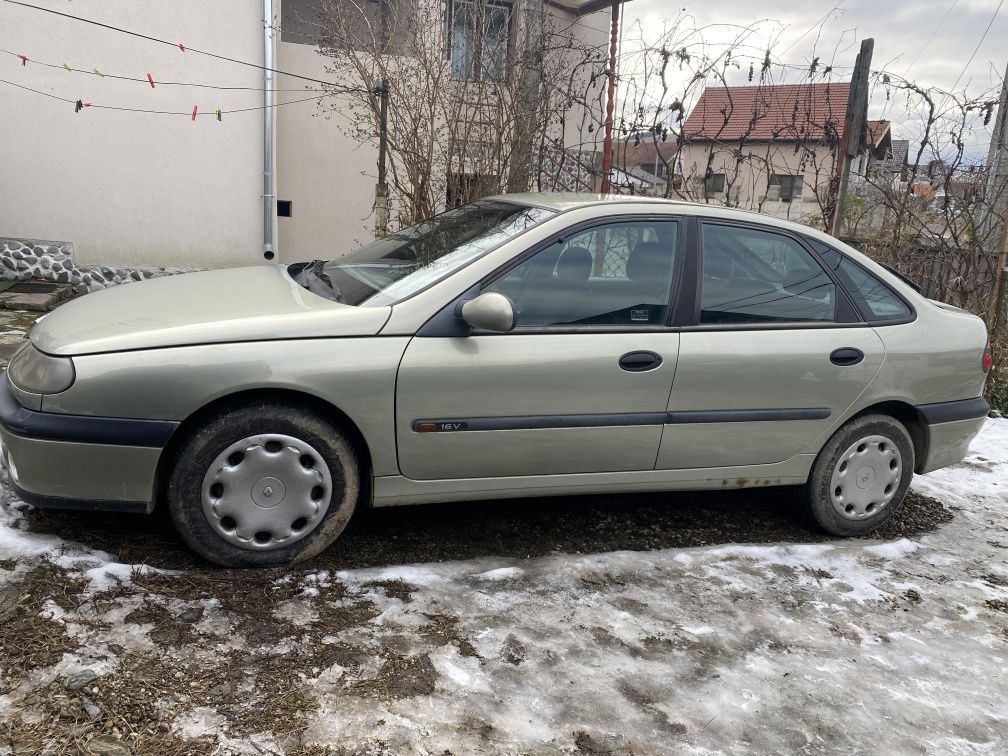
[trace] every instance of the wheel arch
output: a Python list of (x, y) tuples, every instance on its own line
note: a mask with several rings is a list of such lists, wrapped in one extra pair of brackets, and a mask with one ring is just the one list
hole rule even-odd
[(928, 445), (928, 426), (915, 406), (905, 401), (896, 399), (891, 399), (875, 403), (858, 411), (851, 419), (870, 414), (882, 414), (890, 416), (901, 423), (906, 429), (912, 440), (915, 460), (915, 472), (920, 470), (926, 457)]
[(346, 432), (357, 456), (361, 477), (361, 486), (359, 504), (370, 504), (372, 487), (372, 456), (366, 439), (359, 427), (349, 415), (331, 403), (315, 395), (291, 389), (279, 388), (259, 388), (239, 391), (216, 398), (189, 414), (175, 430), (160, 454), (155, 472), (153, 495), (154, 510), (163, 505), (166, 484), (171, 474), (171, 468), (181, 447), (198, 426), (220, 412), (255, 401), (267, 401), (286, 404), (314, 410)]

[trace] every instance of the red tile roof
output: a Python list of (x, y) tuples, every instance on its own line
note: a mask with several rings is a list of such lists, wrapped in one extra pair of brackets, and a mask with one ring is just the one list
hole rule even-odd
[(641, 165), (649, 166), (653, 165), (659, 152), (666, 161), (674, 160), (678, 147), (677, 141), (669, 137), (665, 142), (658, 141), (657, 145), (651, 134), (642, 135), (640, 145), (634, 145), (634, 139), (627, 139), (621, 142), (616, 149), (616, 157), (620, 167), (624, 164), (628, 166)]
[(820, 141), (827, 133), (842, 132), (844, 123), (850, 83), (816, 83), (791, 85), (763, 85), (705, 89), (687, 118), (682, 131), (684, 139), (735, 142), (744, 139), (748, 141)]
[(890, 130), (890, 122), (886, 120), (866, 120), (866, 130), (865, 135), (866, 147), (873, 149), (877, 148)]

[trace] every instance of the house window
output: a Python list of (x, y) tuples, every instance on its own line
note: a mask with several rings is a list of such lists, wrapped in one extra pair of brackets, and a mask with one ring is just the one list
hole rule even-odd
[(711, 173), (707, 178), (699, 177), (696, 179), (696, 183), (705, 197), (717, 194), (724, 193), (725, 189), (726, 179), (725, 174), (721, 173)]
[(454, 78), (470, 80), (504, 80), (507, 60), (510, 49), (511, 25), (511, 4), (489, 0), (451, 0), (450, 7), (448, 56), (451, 64), (451, 73)]
[(778, 200), (784, 202), (789, 202), (795, 199), (800, 199), (803, 188), (803, 177), (790, 175), (778, 174), (773, 174), (770, 179), (769, 189), (767, 198), (771, 200)]
[(328, 16), (324, 18), (320, 0), (284, 0), (282, 8), (281, 41), (290, 43), (314, 45), (348, 45), (357, 50), (380, 50), (384, 47), (387, 52), (402, 52), (408, 47), (405, 34), (406, 24), (414, 12), (412, 6), (401, 0), (344, 0), (330, 5)]

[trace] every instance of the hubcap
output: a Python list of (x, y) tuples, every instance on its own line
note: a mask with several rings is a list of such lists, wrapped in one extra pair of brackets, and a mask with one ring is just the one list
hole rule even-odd
[(889, 505), (896, 493), (903, 473), (901, 456), (898, 448), (890, 439), (879, 435), (872, 435), (855, 442), (839, 458), (831, 479), (831, 499), (834, 509), (844, 518), (858, 520), (873, 516)]
[(240, 548), (259, 551), (277, 549), (304, 538), (318, 526), (327, 511), (332, 496), (332, 483), (328, 467), (319, 452), (306, 442), (290, 436), (275, 434), (249, 436), (230, 445), (217, 456), (205, 474), (202, 487), (202, 508), (212, 528), (225, 540)]

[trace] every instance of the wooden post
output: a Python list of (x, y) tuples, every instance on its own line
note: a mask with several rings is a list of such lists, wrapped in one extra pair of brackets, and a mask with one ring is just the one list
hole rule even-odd
[(612, 168), (612, 134), (615, 92), (616, 86), (616, 69), (619, 14), (620, 0), (614, 0), (612, 6), (607, 96), (602, 168), (601, 194), (608, 194), (610, 190), (610, 175)]
[(1001, 247), (998, 267), (995, 273), (996, 277), (994, 282), (991, 312), (989, 324), (990, 341), (994, 342), (1000, 331), (1002, 321), (1004, 317), (1005, 300), (1008, 296), (1008, 208), (1005, 213), (1002, 219), (1002, 228)]
[(850, 159), (857, 156), (864, 142), (865, 127), (867, 114), (869, 75), (874, 43), (872, 37), (862, 41), (860, 51), (857, 57), (851, 81), (851, 87), (848, 99), (843, 138), (838, 146), (837, 172), (839, 180), (838, 188), (828, 231), (833, 236), (838, 236), (841, 230), (850, 171)]
[[(987, 160), (987, 185), (985, 189), (984, 204), (981, 209), (983, 216), (980, 226), (985, 248), (989, 251), (994, 241), (999, 252), (997, 269), (995, 269), (989, 317), (989, 327), (993, 338), (1000, 328), (1000, 321), (1003, 315), (1004, 299), (1007, 294), (1006, 271), (1008, 267), (1008, 66), (1006, 68), (998, 105), (998, 111)], [(1000, 238), (995, 242), (994, 237), (999, 209), (1000, 213)]]

